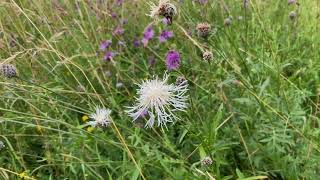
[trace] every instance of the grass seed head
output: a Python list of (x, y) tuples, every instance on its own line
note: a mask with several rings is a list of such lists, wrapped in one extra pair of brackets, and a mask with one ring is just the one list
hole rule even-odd
[(213, 60), (213, 53), (210, 51), (205, 51), (203, 54), (203, 60), (208, 61), (209, 61)]
[(3, 64), (1, 65), (0, 66), (0, 74), (7, 78), (12, 78), (17, 76), (17, 70), (15, 66), (10, 64)]
[(211, 158), (207, 156), (207, 157), (204, 158), (201, 162), (202, 165), (204, 166), (208, 166), (212, 165), (213, 162)]
[(204, 38), (208, 36), (211, 32), (211, 25), (207, 23), (199, 23), (196, 28), (197, 32), (200, 37), (204, 37)]

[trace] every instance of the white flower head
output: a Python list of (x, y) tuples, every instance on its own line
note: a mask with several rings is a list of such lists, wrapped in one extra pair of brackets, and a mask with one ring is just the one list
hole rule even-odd
[(0, 142), (0, 150), (6, 147), (4, 143), (1, 141)]
[(86, 124), (93, 126), (93, 127), (100, 126), (107, 127), (111, 122), (111, 118), (110, 113), (111, 115), (111, 111), (112, 110), (103, 108), (97, 107), (96, 108), (96, 112), (91, 114), (90, 114), (89, 118), (93, 120), (94, 121), (90, 121)]
[(149, 118), (145, 126), (148, 127), (152, 127), (157, 120), (157, 125), (160, 126), (166, 125), (167, 122), (172, 122), (179, 119), (173, 112), (176, 111), (183, 111), (187, 108), (187, 104), (188, 96), (184, 94), (188, 91), (188, 85), (186, 80), (179, 84), (167, 84), (168, 77), (166, 73), (162, 80), (157, 77), (154, 79), (145, 81), (139, 85), (140, 89), (137, 90), (138, 97), (136, 98), (136, 102), (134, 106), (128, 108), (127, 112), (133, 119), (133, 121), (137, 120), (142, 114), (146, 114), (146, 110)]
[(158, 5), (152, 2), (148, 3), (150, 7), (150, 14), (146, 14), (149, 16), (153, 18), (157, 18), (159, 16), (163, 16), (167, 18), (171, 18), (175, 15), (177, 14), (177, 10), (175, 6), (171, 3), (170, 4), (170, 0), (159, 0), (159, 1)]

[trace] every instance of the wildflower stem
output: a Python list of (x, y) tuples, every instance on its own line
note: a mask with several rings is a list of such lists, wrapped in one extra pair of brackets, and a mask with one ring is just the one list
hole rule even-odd
[(19, 77), (20, 76), (16, 76), (14, 77), (22, 81), (33, 85), (44, 89), (57, 95), (66, 99), (68, 99), (68, 98), (53, 91), (45, 87), (40, 85), (27, 80), (25, 80)]
[(191, 42), (199, 48), (202, 52), (202, 53), (205, 52), (204, 48), (195, 40), (191, 37), (188, 33), (181, 25), (177, 24), (177, 25), (182, 31), (185, 35), (186, 36), (187, 36), (190, 41), (191, 39)]

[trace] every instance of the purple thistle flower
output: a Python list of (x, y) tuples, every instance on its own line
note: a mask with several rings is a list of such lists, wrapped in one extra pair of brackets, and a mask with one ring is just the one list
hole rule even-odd
[(111, 17), (115, 19), (116, 17), (117, 19), (117, 14), (114, 12), (112, 12), (111, 15)]
[(164, 30), (165, 31), (162, 31), (160, 35), (159, 40), (161, 43), (166, 42), (169, 38), (173, 37), (173, 32), (172, 31), (168, 31)]
[(168, 70), (173, 70), (177, 69), (180, 65), (180, 56), (179, 52), (174, 50), (171, 50), (167, 53), (166, 58), (166, 65)]
[(154, 34), (154, 32), (152, 26), (148, 26), (144, 32), (144, 38), (149, 40), (153, 38)]
[(146, 47), (148, 43), (148, 41), (154, 37), (154, 31), (151, 25), (150, 25), (145, 29), (144, 34), (144, 36), (142, 40), (142, 42), (144, 45)]
[(136, 48), (140, 46), (141, 42), (141, 41), (136, 38), (134, 38), (133, 42), (133, 46)]
[(106, 52), (104, 56), (104, 60), (108, 61), (112, 60), (112, 59), (115, 55), (115, 53), (111, 51), (107, 51), (109, 52)]
[(102, 41), (100, 45), (100, 50), (104, 50), (109, 47), (112, 43), (112, 41), (110, 40), (104, 40), (106, 41)]

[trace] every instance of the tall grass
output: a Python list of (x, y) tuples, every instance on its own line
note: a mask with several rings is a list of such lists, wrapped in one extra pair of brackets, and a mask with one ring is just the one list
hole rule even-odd
[[(136, 48), (132, 44), (135, 38), (141, 39), (143, 31), (153, 20), (145, 15), (149, 11), (147, 1), (128, 0), (118, 7), (114, 1), (90, 0), (65, 1), (15, 0), (2, 0), (0, 4), (0, 63), (14, 64), (18, 70), (18, 78), (0, 78), (0, 139), (6, 146), (0, 150), (0, 179), (170, 179), (317, 179), (320, 172), (319, 120), (320, 66), (319, 2), (315, 0), (305, 0), (293, 5), (288, 5), (287, 1), (269, 0), (250, 1), (249, 9), (243, 7), (242, 1), (226, 0), (210, 0), (204, 5), (188, 0), (174, 2), (179, 12), (170, 27), (158, 22), (153, 25), (156, 35), (164, 29), (174, 31), (174, 38), (163, 44), (155, 38), (145, 47)], [(156, 127), (149, 129), (143, 128), (144, 122), (133, 122), (124, 109), (133, 103), (137, 85), (144, 79), (163, 75), (166, 70), (165, 53), (173, 48), (181, 53), (182, 64), (178, 70), (167, 72), (170, 76), (170, 82), (174, 83), (175, 77), (184, 76), (189, 82), (189, 106), (186, 112), (178, 113), (180, 120), (164, 128)], [(107, 128), (88, 129), (81, 117), (92, 114), (96, 105), (112, 109), (113, 124)], [(106, 39), (114, 40), (111, 49), (118, 52), (112, 62), (104, 61), (103, 54), (99, 49), (99, 44)], [(207, 39), (199, 38), (196, 34), (195, 25), (206, 21), (217, 30)], [(125, 31), (122, 36), (115, 36), (111, 33), (124, 19), (128, 19), (127, 24), (123, 25)], [(209, 63), (202, 60), (202, 52), (207, 49), (213, 52), (214, 60)], [(213, 160), (213, 165), (205, 166), (200, 163), (207, 156)], [(231, 26), (224, 26), (224, 20), (232, 16)], [(290, 11), (297, 11), (295, 20), (289, 18)], [(156, 58), (155, 66), (149, 63), (150, 58)], [(125, 42), (126, 46), (118, 45), (119, 41)], [(117, 14), (117, 18), (112, 17), (112, 12)]]

